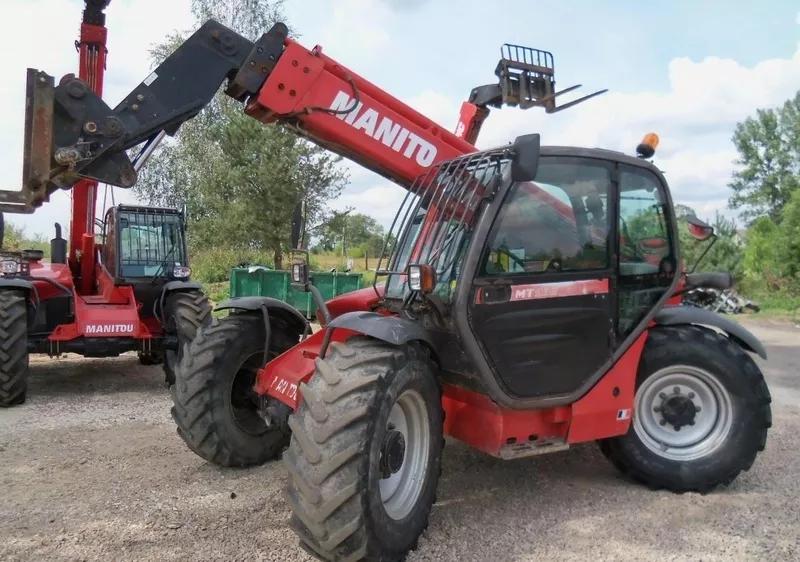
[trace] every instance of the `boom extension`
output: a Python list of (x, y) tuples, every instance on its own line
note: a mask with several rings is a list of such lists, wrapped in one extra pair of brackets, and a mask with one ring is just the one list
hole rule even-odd
[(504, 44), (501, 49), (501, 58), (495, 70), (495, 75), (499, 78), (498, 83), (479, 86), (473, 89), (467, 101), (462, 104), (460, 117), (456, 132), (459, 137), (474, 145), (477, 140), (482, 124), (490, 112), (490, 107), (500, 108), (504, 105), (526, 109), (533, 107), (544, 107), (547, 114), (560, 112), (608, 91), (604, 89), (559, 106), (556, 105), (556, 97), (575, 90), (582, 85), (575, 85), (560, 91), (555, 89), (553, 56), (551, 52), (516, 45)]
[(181, 124), (198, 114), (227, 80), (226, 94), (244, 104), (246, 113), (265, 123), (280, 122), (292, 127), (297, 133), (322, 146), (405, 186), (439, 160), (475, 151), (474, 147), (326, 56), (316, 47), (310, 51), (287, 37), (287, 26), (278, 22), (255, 43), (211, 19), (202, 26), (113, 109), (79, 79), (67, 74), (56, 86), (52, 77), (40, 71), (28, 68), (22, 198), (30, 209), (40, 206), (57, 189), (71, 189), (82, 177), (125, 188), (135, 185), (140, 162), (132, 162), (125, 150), (147, 142), (139, 154), (146, 157), (163, 134), (174, 136)]

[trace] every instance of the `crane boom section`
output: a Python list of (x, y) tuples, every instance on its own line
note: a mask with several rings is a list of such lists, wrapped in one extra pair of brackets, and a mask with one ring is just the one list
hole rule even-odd
[[(475, 147), (321, 52), (319, 47), (309, 50), (288, 37), (287, 27), (279, 22), (254, 43), (215, 21), (210, 19), (183, 43), (112, 110), (84, 81), (69, 75), (56, 84), (50, 75), (28, 68), (28, 98), (50, 109), (42, 113), (51, 121), (26, 130), (25, 175), (22, 191), (31, 207), (39, 207), (55, 189), (70, 189), (84, 179), (126, 188), (135, 185), (138, 169), (126, 151), (165, 133), (173, 137), (182, 123), (198, 114), (225, 83), (225, 93), (243, 104), (245, 113), (265, 123), (283, 123), (311, 141), (408, 188), (415, 178), (442, 160), (477, 151)], [(35, 164), (50, 161), (50, 170)], [(26, 111), (31, 112), (34, 103), (29, 100)], [(49, 135), (36, 133), (44, 129)], [(26, 123), (35, 121), (28, 116)]]

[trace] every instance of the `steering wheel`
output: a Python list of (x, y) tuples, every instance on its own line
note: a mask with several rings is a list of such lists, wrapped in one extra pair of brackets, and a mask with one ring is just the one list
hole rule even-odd
[(630, 242), (630, 246), (632, 250), (633, 254), (631, 261), (634, 262), (641, 263), (646, 261), (643, 253), (639, 243), (633, 241), (628, 231), (627, 224), (625, 220), (621, 219), (622, 226), (621, 230), (622, 235)]
[(524, 271), (526, 267), (526, 263), (519, 258), (519, 257), (512, 253), (507, 248), (498, 247), (500, 248), (494, 248), (494, 250), (502, 253), (506, 255), (520, 266)]

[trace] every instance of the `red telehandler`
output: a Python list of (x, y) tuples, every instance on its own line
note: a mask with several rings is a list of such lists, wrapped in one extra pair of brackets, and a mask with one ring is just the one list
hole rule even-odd
[[(211, 306), (198, 283), (191, 282), (185, 233), (185, 213), (178, 209), (122, 205), (109, 207), (102, 222), (95, 217), (98, 181), (105, 181), (102, 170), (94, 177), (84, 177), (75, 183), (72, 195), (69, 249), (58, 222), (51, 243), (50, 262), (43, 261), (43, 251), (0, 251), (3, 272), (0, 278), (0, 332), (3, 336), (0, 357), (0, 408), (18, 405), (26, 402), (29, 353), (40, 353), (55, 356), (69, 352), (91, 357), (109, 357), (136, 350), (143, 365), (163, 363), (166, 380), (171, 384), (181, 347), (178, 341), (191, 341), (200, 325), (211, 323)], [(70, 99), (80, 100), (101, 95), (107, 53), (104, 11), (110, 0), (86, 0), (77, 47), (80, 62), (78, 78), (68, 75)], [(48, 121), (55, 110), (42, 90), (28, 89), (25, 158), (34, 157), (23, 173), (30, 180), (48, 172), (49, 164), (35, 159), (31, 142), (51, 142)], [(0, 213), (31, 213), (48, 198), (31, 197), (24, 191), (0, 193)], [(97, 121), (84, 120), (77, 135), (121, 135), (121, 123), (113, 120)], [(126, 173), (132, 173), (144, 163), (164, 134), (147, 142)], [(101, 243), (96, 243), (95, 226), (102, 228)], [(82, 140), (73, 150), (91, 150)]]
[[(681, 272), (677, 224), (667, 181), (648, 159), (654, 149), (653, 137), (639, 147), (639, 157), (602, 149), (541, 145), (539, 134), (522, 135), (507, 145), (480, 151), (326, 55), (319, 46), (308, 49), (288, 37), (287, 26), (277, 23), (254, 43), (210, 19), (112, 110), (94, 93), (69, 95), (79, 82), (70, 78), (57, 85), (45, 72), (28, 69), (29, 94), (45, 111), (38, 128), (30, 127), (23, 192), (35, 201), (87, 177), (126, 187), (137, 181), (125, 151), (164, 131), (171, 134), (206, 105), (221, 85), (255, 120), (279, 124), (394, 181), (409, 192), (395, 219), (380, 272), (383, 283), (324, 302), (308, 271), (303, 201), (299, 202), (291, 230), (297, 261), (291, 265), (294, 285), (313, 294), (323, 326), (313, 335), (304, 316), (284, 303), (264, 297), (235, 297), (216, 306), (230, 313), (201, 328), (182, 355), (171, 390), (179, 436), (202, 458), (223, 466), (252, 466), (282, 455), (290, 477), (283, 495), (292, 512), (289, 523), (305, 550), (323, 560), (399, 560), (416, 547), (435, 501), (445, 435), (502, 459), (517, 459), (595, 440), (617, 469), (650, 487), (704, 492), (732, 482), (763, 451), (771, 421), (771, 394), (751, 353), (766, 358), (764, 346), (745, 328), (709, 311), (672, 304), (683, 286), (720, 285), (731, 281), (727, 274), (688, 275)], [(101, 128), (91, 135), (82, 132), (85, 122), (120, 124), (112, 134)], [(662, 248), (657, 264), (639, 254), (642, 246)], [(546, 188), (570, 210), (571, 220), (541, 192)], [(702, 238), (711, 232), (697, 220), (691, 227)]]

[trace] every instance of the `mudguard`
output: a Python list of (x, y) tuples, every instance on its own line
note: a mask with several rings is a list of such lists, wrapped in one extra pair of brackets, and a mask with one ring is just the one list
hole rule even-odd
[(165, 284), (163, 288), (163, 292), (166, 293), (172, 292), (178, 290), (201, 290), (203, 285), (197, 282), (179, 281), (172, 281)]
[(30, 291), (34, 290), (34, 286), (31, 282), (24, 279), (16, 279), (0, 278), (0, 289), (7, 288), (16, 288), (23, 289), (27, 291)]
[(233, 309), (252, 311), (260, 311), (264, 306), (271, 314), (277, 311), (281, 311), (281, 315), (297, 329), (301, 334), (310, 329), (310, 324), (303, 314), (289, 304), (274, 298), (259, 296), (246, 296), (242, 297), (233, 297), (225, 300), (217, 304), (214, 309), (215, 311)]
[(426, 330), (418, 324), (409, 320), (394, 316), (386, 316), (375, 312), (355, 311), (339, 315), (326, 326), (330, 329), (337, 328), (352, 330), (394, 345), (401, 345), (413, 340), (421, 340), (434, 347), (432, 342)]
[(764, 346), (751, 332), (741, 325), (709, 310), (694, 307), (682, 306), (671, 306), (663, 309), (657, 313), (653, 320), (659, 325), (696, 324), (710, 326), (720, 329), (745, 350), (756, 354), (766, 360), (767, 356)]

